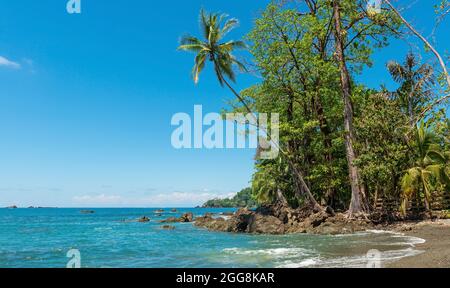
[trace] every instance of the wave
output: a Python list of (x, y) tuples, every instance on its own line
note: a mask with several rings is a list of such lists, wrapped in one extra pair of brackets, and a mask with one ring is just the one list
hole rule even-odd
[[(270, 257), (277, 268), (304, 268), (309, 267), (332, 268), (340, 267), (349, 268), (380, 267), (384, 267), (385, 265), (406, 257), (415, 256), (424, 252), (416, 249), (415, 245), (424, 243), (426, 240), (416, 237), (404, 235), (403, 233), (380, 230), (370, 230), (360, 233), (352, 234), (347, 237), (361, 237), (361, 245), (367, 245), (364, 239), (367, 235), (374, 234), (379, 235), (381, 243), (377, 243), (381, 250), (387, 249), (384, 251), (374, 250), (370, 250), (367, 254), (340, 256), (333, 256), (334, 253), (327, 253), (323, 254), (315, 250), (313, 245), (310, 249), (296, 247), (278, 248), (252, 249), (238, 248), (236, 247), (223, 249), (223, 252), (235, 255), (261, 257)], [(405, 247), (403, 248), (394, 250), (388, 248), (394, 246)], [(330, 241), (334, 237), (340, 237), (348, 235), (338, 235), (334, 236), (330, 236)], [(384, 234), (389, 238), (383, 238)]]
[(273, 256), (277, 258), (284, 257), (294, 257), (310, 255), (314, 253), (312, 250), (308, 250), (303, 248), (279, 248), (257, 249), (254, 250), (250, 249), (246, 249), (240, 248), (234, 247), (236, 248), (229, 248), (223, 249), (223, 252), (230, 254), (240, 255), (267, 256)]

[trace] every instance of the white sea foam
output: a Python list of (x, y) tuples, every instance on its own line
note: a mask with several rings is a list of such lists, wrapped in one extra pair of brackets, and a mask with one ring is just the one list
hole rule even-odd
[[(366, 255), (358, 255), (354, 256), (349, 256), (332, 258), (328, 258), (320, 257), (304, 259), (298, 262), (295, 262), (291, 260), (285, 261), (281, 264), (276, 267), (279, 268), (304, 268), (308, 267), (329, 268), (364, 268), (367, 266), (368, 262)], [(381, 253), (380, 261), (382, 267), (389, 263), (391, 263), (405, 257), (415, 256), (420, 254), (424, 252), (410, 248), (406, 249), (385, 251)]]
[(316, 258), (309, 258), (304, 260), (303, 260), (298, 263), (297, 263), (290, 261), (284, 261), (286, 262), (282, 264), (277, 266), (276, 268), (301, 268), (313, 266), (317, 264), (319, 260)]
[[(269, 257), (274, 261), (276, 267), (283, 268), (321, 267), (326, 268), (342, 267), (351, 268), (362, 268), (366, 267), (369, 261), (366, 254), (361, 255), (338, 256), (334, 257), (328, 253), (324, 255), (314, 249), (310, 249), (294, 247), (255, 249), (241, 248), (235, 247), (233, 248), (227, 248), (223, 250), (224, 253), (238, 256)], [(402, 258), (421, 254), (423, 251), (415, 249), (415, 245), (424, 243), (425, 239), (404, 235), (403, 233), (380, 230), (370, 230), (354, 234), (330, 236), (331, 237), (357, 237), (356, 240), (361, 237), (361, 245), (369, 245), (367, 249), (370, 249), (370, 245), (374, 244), (380, 247), (385, 247), (386, 251), (380, 251), (380, 256), (379, 260), (382, 267), (389, 263), (396, 261)], [(402, 249), (392, 250), (388, 248), (395, 246), (406, 247)], [(379, 244), (377, 240), (381, 236)], [(370, 239), (369, 241), (364, 239)], [(385, 249), (377, 248), (381, 250)]]
[[(382, 267), (389, 263), (391, 263), (403, 258), (413, 256), (420, 255), (423, 251), (415, 249), (415, 245), (425, 243), (425, 239), (406, 235), (402, 233), (398, 232), (379, 230), (368, 230), (368, 231), (349, 235), (358, 236), (364, 236), (370, 234), (376, 234), (380, 235), (388, 233), (390, 238), (398, 240), (394, 242), (384, 243), (381, 245), (392, 246), (411, 246), (408, 248), (393, 250), (381, 251), (379, 260)], [(353, 268), (363, 268), (367, 266), (368, 260), (366, 255), (354, 255), (356, 256), (331, 257), (332, 258), (318, 256), (313, 258), (301, 259), (297, 262), (291, 259), (287, 259), (276, 267), (283, 268), (294, 268), (311, 267), (334, 268), (338, 267)], [(347, 235), (337, 235), (337, 237), (342, 237)]]
[(276, 257), (288, 257), (293, 256), (297, 257), (306, 255), (311, 254), (311, 253), (312, 252), (302, 248), (275, 248), (263, 249), (251, 250), (240, 248), (225, 248), (227, 249), (223, 249), (223, 252), (232, 254), (241, 255), (268, 255)]

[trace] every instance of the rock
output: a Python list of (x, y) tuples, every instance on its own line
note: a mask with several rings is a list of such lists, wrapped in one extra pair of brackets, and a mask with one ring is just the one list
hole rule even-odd
[(175, 228), (175, 226), (169, 225), (165, 225), (161, 226), (162, 229), (167, 230), (174, 230)]
[(175, 209), (171, 209), (171, 212), (176, 213), (177, 211), (177, 209), (173, 208)]
[(142, 223), (149, 222), (150, 222), (150, 218), (149, 218), (145, 216), (144, 216), (140, 218), (139, 217), (138, 222)]
[(93, 214), (96, 212), (93, 210), (81, 210), (80, 213), (83, 214)]
[(275, 217), (274, 216), (258, 214), (245, 208), (241, 208), (233, 216), (226, 220), (223, 218), (212, 218), (209, 214), (202, 217), (197, 217), (195, 220), (195, 225), (197, 226), (206, 228), (210, 230), (228, 232), (244, 233), (267, 234), (283, 234), (285, 228), (282, 221)]
[(258, 214), (252, 214), (248, 219), (247, 231), (250, 233), (265, 234), (283, 234), (285, 230), (285, 226), (281, 220), (273, 216), (265, 216)]
[(36, 207), (32, 206), (29, 206), (28, 209), (34, 209)]
[(181, 216), (180, 221), (181, 222), (192, 222), (194, 217), (193, 218), (193, 213), (189, 212), (190, 213), (186, 213)]
[(194, 213), (189, 212), (184, 214), (179, 218), (174, 217), (170, 217), (164, 220), (160, 221), (162, 223), (168, 223), (185, 222), (193, 222), (194, 219), (193, 214)]
[(164, 210), (162, 209), (158, 209), (153, 211), (155, 213), (164, 213)]
[(200, 227), (206, 228), (206, 229), (214, 231), (229, 232), (236, 232), (234, 231), (233, 230), (233, 226), (230, 221), (225, 220), (225, 219), (220, 217), (218, 218), (213, 218), (209, 215), (205, 215), (205, 216), (195, 218), (195, 222), (194, 225)]
[(348, 219), (346, 215), (341, 213), (335, 213), (330, 207), (324, 210), (316, 211), (311, 207), (307, 206), (296, 209), (291, 208), (281, 203), (273, 205), (262, 206), (255, 211), (250, 210), (246, 208), (242, 208), (226, 219), (220, 218), (213, 218), (211, 214), (206, 214), (195, 219), (195, 226), (202, 227), (210, 230), (217, 231), (240, 233), (269, 234), (303, 233), (318, 234), (346, 234), (364, 230), (373, 227), (372, 222), (366, 218), (354, 219)]
[(235, 214), (232, 212), (221, 212), (220, 215), (228, 216), (232, 216)]
[(206, 225), (207, 222), (210, 222), (214, 220), (212, 217), (212, 215), (207, 213), (203, 216), (197, 217), (195, 220), (195, 225), (198, 226), (202, 226)]
[(179, 218), (174, 217), (170, 217), (164, 220), (161, 220), (160, 223), (172, 223), (181, 222)]
[(307, 219), (310, 223), (312, 227), (316, 227), (320, 225), (324, 222), (329, 218), (329, 215), (324, 211), (323, 211), (313, 214)]
[(15, 205), (13, 205), (5, 208), (9, 209), (15, 209), (19, 208)]

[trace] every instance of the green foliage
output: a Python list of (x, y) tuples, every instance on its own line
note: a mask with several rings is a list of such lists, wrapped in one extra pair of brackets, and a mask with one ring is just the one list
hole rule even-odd
[[(219, 206), (223, 207), (249, 205), (250, 200), (262, 204), (286, 200), (291, 206), (296, 207), (305, 203), (305, 190), (294, 173), (296, 166), (303, 172), (303, 177), (313, 196), (324, 205), (329, 205), (338, 210), (347, 209), (351, 195), (344, 138), (345, 134), (341, 82), (340, 63), (336, 60), (332, 6), (329, 0), (316, 0), (312, 6), (310, 1), (290, 1), (269, 4), (254, 24), (246, 38), (255, 68), (262, 81), (243, 90), (239, 95), (233, 90), (239, 101), (247, 103), (249, 109), (262, 113), (280, 113), (280, 146), (286, 153), (274, 160), (258, 160), (260, 150), (256, 151), (255, 168), (251, 188), (244, 190), (251, 195), (239, 205), (236, 199), (215, 199), (207, 202), (207, 206)], [(450, 120), (446, 118), (446, 110), (432, 111), (431, 115), (427, 115), (427, 125), (423, 124), (416, 129), (416, 121), (429, 103), (438, 98), (435, 88), (439, 78), (430, 65), (419, 63), (417, 56), (409, 53), (403, 62), (391, 61), (387, 64), (387, 71), (398, 85), (396, 91), (388, 91), (384, 88), (370, 89), (363, 83), (357, 81), (359, 73), (369, 73), (363, 69), (372, 65), (371, 55), (373, 51), (389, 45), (389, 40), (398, 36), (401, 21), (387, 9), (383, 9), (381, 14), (365, 11), (367, 0), (340, 0), (345, 60), (350, 71), (354, 124), (356, 159), (354, 163), (359, 169), (366, 198), (371, 206), (380, 198), (408, 201), (413, 195), (429, 203), (434, 191), (449, 191), (448, 177), (450, 170)], [(235, 80), (233, 66), (244, 68), (231, 53), (234, 49), (246, 47), (242, 41), (222, 42), (222, 38), (238, 23), (236, 19), (226, 20), (225, 16), (201, 11), (200, 21), (205, 41), (187, 35), (181, 42), (180, 49), (197, 53), (193, 75), (196, 82), (207, 60), (212, 61), (220, 83), (224, 84), (225, 78)], [(245, 112), (242, 106), (232, 102), (229, 109), (233, 112)]]
[(359, 156), (356, 163), (360, 168), (362, 178), (369, 191), (376, 191), (377, 195), (372, 195), (372, 198), (378, 198), (383, 196), (391, 198), (398, 196), (398, 182), (411, 154), (405, 141), (405, 134), (408, 130), (408, 120), (405, 114), (401, 112), (399, 101), (388, 97), (388, 92), (382, 92), (378, 93), (370, 90), (363, 90), (357, 98), (359, 104), (357, 114), (355, 121), (355, 128), (358, 140), (357, 147), (359, 152)]
[(224, 208), (236, 208), (247, 207), (252, 208), (256, 206), (256, 203), (252, 196), (251, 189), (249, 188), (245, 188), (236, 194), (233, 198), (217, 199), (208, 200), (207, 202), (203, 204), (203, 207)]
[(423, 199), (426, 208), (430, 210), (430, 203), (432, 199), (432, 192), (437, 190), (442, 187), (450, 192), (450, 180), (448, 170), (449, 161), (448, 152), (444, 150), (439, 138), (429, 126), (421, 122), (417, 128), (414, 146), (417, 156), (414, 166), (408, 169), (402, 179), (401, 185), (403, 193), (403, 199), (402, 210), (405, 212), (408, 200), (416, 196), (418, 200)]
[(211, 61), (214, 65), (214, 69), (221, 85), (223, 85), (226, 77), (235, 82), (235, 73), (232, 66), (236, 66), (242, 71), (246, 71), (244, 65), (233, 56), (232, 52), (237, 49), (246, 49), (246, 44), (242, 41), (237, 41), (231, 40), (226, 42), (222, 42), (223, 38), (240, 23), (235, 18), (226, 20), (227, 16), (226, 14), (209, 13), (202, 9), (199, 16), (200, 28), (203, 33), (204, 41), (193, 36), (187, 35), (182, 38), (180, 42), (179, 50), (189, 51), (196, 53), (195, 62), (192, 73), (194, 82), (198, 83), (200, 74), (203, 70), (207, 61)]

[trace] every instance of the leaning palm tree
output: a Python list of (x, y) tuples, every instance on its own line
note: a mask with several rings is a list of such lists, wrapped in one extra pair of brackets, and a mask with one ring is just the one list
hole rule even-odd
[(239, 21), (234, 18), (226, 20), (227, 14), (209, 13), (202, 9), (200, 12), (200, 27), (203, 32), (204, 40), (201, 40), (196, 37), (189, 35), (182, 37), (179, 48), (177, 49), (196, 53), (195, 62), (192, 72), (193, 81), (197, 84), (199, 80), (199, 76), (208, 61), (212, 62), (218, 80), (221, 86), (226, 85), (239, 100), (249, 112), (252, 112), (239, 93), (233, 88), (228, 79), (235, 83), (236, 77), (233, 66), (237, 67), (242, 71), (247, 71), (245, 65), (239, 61), (232, 53), (238, 49), (246, 49), (247, 47), (243, 41), (236, 41), (232, 40), (224, 42), (223, 39), (228, 33), (239, 25)]
[(403, 213), (406, 213), (407, 202), (413, 197), (415, 197), (419, 200), (423, 198), (426, 211), (430, 210), (430, 205), (432, 192), (436, 190), (439, 185), (450, 185), (447, 166), (448, 160), (448, 155), (442, 151), (439, 140), (436, 136), (423, 121), (422, 121), (417, 128), (416, 134), (416, 146), (418, 155), (418, 159), (415, 163), (415, 166), (407, 170), (402, 179), (402, 183), (403, 198), (402, 209)]
[[(235, 75), (234, 68), (236, 67), (242, 71), (247, 71), (245, 67), (232, 53), (237, 49), (246, 49), (246, 44), (242, 41), (223, 41), (224, 37), (239, 24), (238, 20), (234, 18), (226, 20), (228, 16), (224, 14), (213, 13), (209, 13), (202, 9), (200, 12), (199, 20), (204, 39), (201, 40), (196, 37), (188, 35), (183, 37), (180, 42), (179, 50), (187, 51), (196, 53), (195, 62), (192, 72), (194, 82), (198, 83), (200, 74), (203, 70), (207, 61), (212, 63), (218, 80), (221, 86), (227, 86), (240, 102), (247, 112), (253, 115), (252, 111), (244, 99), (232, 86), (229, 81), (235, 82)], [(301, 172), (296, 166), (289, 156), (278, 144), (270, 141), (278, 147), (281, 154), (285, 156), (291, 168), (301, 184), (304, 191), (312, 205), (319, 210), (323, 209), (315, 199), (305, 181)]]
[(387, 67), (394, 81), (395, 81), (401, 85), (395, 94), (398, 96), (401, 103), (409, 115), (411, 127), (414, 127), (418, 119), (416, 119), (418, 113), (417, 109), (432, 96), (430, 87), (434, 84), (434, 70), (432, 66), (425, 64), (420, 65), (419, 61), (413, 53), (408, 53), (403, 64), (398, 62), (392, 61), (388, 62)]

